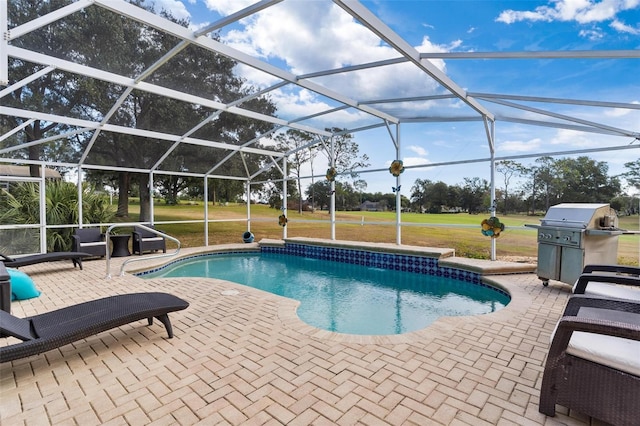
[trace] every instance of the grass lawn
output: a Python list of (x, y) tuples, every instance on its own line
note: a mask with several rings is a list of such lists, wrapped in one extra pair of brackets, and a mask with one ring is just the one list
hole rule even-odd
[[(490, 259), (491, 238), (483, 236), (480, 231), (480, 222), (489, 215), (402, 213), (401, 243), (407, 245), (454, 248), (457, 256)], [(356, 212), (336, 212), (336, 239), (341, 240), (396, 243), (395, 212)], [(204, 206), (201, 202), (169, 206), (159, 203), (154, 205), (156, 222), (162, 230), (179, 239), (184, 247), (204, 246), (204, 223), (197, 223), (204, 219)], [(537, 258), (537, 235), (535, 229), (524, 228), (524, 224), (539, 224), (542, 216), (510, 215), (506, 216), (498, 215), (507, 228), (496, 240), (497, 258)], [(247, 211), (246, 205), (229, 204), (225, 206), (209, 206), (209, 220), (216, 221), (209, 224), (209, 245), (242, 242), (242, 235), (247, 229), (246, 221)], [(306, 212), (300, 214), (295, 210), (289, 210), (287, 215), (289, 220), (286, 231), (288, 237), (331, 238), (330, 214), (326, 211)], [(251, 205), (251, 229), (257, 241), (264, 238), (279, 239), (283, 238), (283, 228), (278, 225), (278, 217), (282, 212), (263, 205)], [(638, 265), (640, 242), (640, 235), (624, 235), (619, 237), (618, 260), (622, 264)], [(638, 216), (619, 217), (619, 228), (638, 231)], [(129, 208), (130, 216), (126, 221), (138, 221), (139, 206), (133, 203)], [(171, 223), (177, 221), (195, 221), (184, 223)]]

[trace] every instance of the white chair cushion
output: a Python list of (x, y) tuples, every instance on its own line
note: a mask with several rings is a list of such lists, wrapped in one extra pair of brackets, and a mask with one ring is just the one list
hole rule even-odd
[(85, 243), (80, 243), (80, 247), (87, 247), (102, 246), (106, 245), (106, 242), (87, 242)]
[(142, 238), (142, 241), (161, 241), (164, 239), (161, 237), (151, 237), (147, 238)]
[(616, 337), (585, 332), (574, 332), (571, 338), (567, 349), (567, 353), (593, 362), (611, 367), (640, 377), (640, 341), (625, 339)]
[(636, 287), (598, 282), (590, 282), (586, 285), (585, 294), (595, 296), (602, 297), (615, 298), (640, 301), (640, 287)]

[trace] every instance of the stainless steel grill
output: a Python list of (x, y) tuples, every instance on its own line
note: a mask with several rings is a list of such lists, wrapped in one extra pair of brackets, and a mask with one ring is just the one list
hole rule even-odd
[(538, 252), (538, 262), (537, 273), (544, 286), (548, 285), (549, 280), (556, 280), (573, 285), (581, 273), (586, 264), (613, 264), (617, 263), (618, 237), (623, 232), (617, 228), (617, 216), (614, 210), (607, 204), (577, 203), (564, 203), (550, 207), (540, 225), (525, 225), (537, 228)]

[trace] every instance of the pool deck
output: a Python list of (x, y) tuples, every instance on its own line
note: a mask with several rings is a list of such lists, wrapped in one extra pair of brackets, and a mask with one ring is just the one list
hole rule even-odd
[[(547, 288), (523, 264), (447, 258), (447, 262), (488, 271), (486, 279), (510, 291), (513, 302), (496, 313), (471, 317), (444, 318), (423, 330), (397, 336), (352, 336), (318, 330), (301, 322), (295, 314), (298, 302), (222, 280), (183, 278), (143, 280), (128, 273), (119, 277), (121, 263), (136, 256), (111, 259), (111, 279), (107, 279), (105, 259), (84, 261), (84, 271), (72, 267), (70, 262), (53, 262), (19, 268), (31, 275), (43, 295), (34, 299), (12, 303), (12, 314), (22, 317), (105, 296), (140, 291), (166, 291), (190, 301), (190, 308), (170, 314), (176, 337), (168, 340), (161, 324), (147, 325), (145, 321), (129, 324), (40, 355), (0, 365), (0, 425), (95, 425), (99, 424), (208, 425), (474, 425), (572, 425), (603, 424), (581, 414), (558, 407), (557, 417), (549, 418), (538, 412), (538, 396), (550, 335), (571, 292), (568, 285), (552, 281)], [(124, 270), (131, 271), (157, 266), (162, 260), (150, 260), (147, 254), (142, 262), (130, 263)], [(216, 250), (251, 249), (253, 244), (216, 246)], [(200, 253), (209, 249), (182, 249), (181, 257)], [(0, 338), (0, 346), (15, 341)]]

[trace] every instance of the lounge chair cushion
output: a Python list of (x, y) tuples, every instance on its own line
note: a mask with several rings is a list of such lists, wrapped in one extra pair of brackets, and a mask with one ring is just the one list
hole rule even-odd
[(606, 365), (615, 369), (629, 373), (640, 377), (640, 341), (627, 339), (606, 335), (584, 332), (573, 332), (567, 348), (567, 353), (602, 365)]
[[(640, 341), (602, 334), (574, 331), (572, 334), (565, 353), (635, 375), (640, 377)], [(632, 313), (618, 312), (618, 321), (628, 321), (632, 323), (637, 322), (640, 315)], [(556, 327), (552, 333), (550, 341), (552, 343), (558, 326), (556, 323)], [(613, 286), (604, 284), (609, 287)]]
[(34, 298), (40, 296), (41, 292), (36, 287), (32, 279), (25, 273), (16, 269), (10, 268), (6, 268), (10, 278), (11, 290), (11, 300), (24, 300)]
[[(615, 298), (640, 301), (640, 288), (631, 286), (617, 285), (613, 283), (608, 283), (589, 281), (585, 290), (585, 294), (594, 296)], [(577, 281), (574, 287), (574, 292), (577, 285)]]

